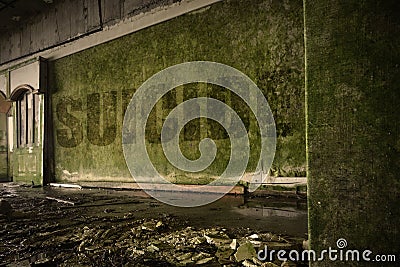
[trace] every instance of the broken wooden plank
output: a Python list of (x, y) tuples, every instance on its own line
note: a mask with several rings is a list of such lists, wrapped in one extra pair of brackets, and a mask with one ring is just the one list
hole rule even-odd
[(60, 199), (52, 197), (47, 196), (46, 199), (56, 201), (60, 203), (68, 204), (74, 206), (75, 204), (74, 202)]
[(49, 186), (55, 187), (70, 188), (82, 189), (82, 186), (75, 184), (70, 184), (54, 183), (49, 183)]

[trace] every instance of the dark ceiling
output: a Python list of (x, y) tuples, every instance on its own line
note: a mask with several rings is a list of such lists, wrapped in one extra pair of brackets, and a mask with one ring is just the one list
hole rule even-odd
[(23, 21), (26, 21), (38, 14), (48, 9), (52, 6), (54, 1), (60, 1), (58, 0), (0, 0), (0, 32), (4, 32), (8, 30), (13, 28), (20, 27)]

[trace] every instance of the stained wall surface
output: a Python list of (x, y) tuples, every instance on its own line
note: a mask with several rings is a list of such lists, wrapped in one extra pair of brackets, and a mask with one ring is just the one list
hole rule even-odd
[[(398, 15), (400, 8), (399, 1), (311, 1), (305, 0), (306, 56), (307, 128), (309, 204), (309, 219), (311, 242), (311, 248), (319, 251), (330, 248), (337, 249), (336, 241), (340, 238), (346, 239), (348, 246), (344, 249), (372, 250), (371, 258), (377, 254), (397, 254), (400, 250), (399, 235), (400, 207), (400, 111), (400, 20)], [(347, 262), (330, 261), (326, 258), (325, 262), (315, 262), (312, 266), (395, 266), (390, 263)]]
[[(164, 68), (183, 62), (201, 60), (220, 62), (236, 68), (250, 77), (260, 88), (270, 104), (277, 126), (277, 151), (271, 174), (275, 176), (305, 176), (304, 70), (303, 39), (303, 18), (302, 1), (273, 1), (255, 0), (250, 2), (240, 0), (217, 3), (202, 9), (58, 60), (50, 62), (51, 96), (54, 130), (55, 176), (58, 181), (132, 181), (123, 157), (121, 129), (125, 110), (136, 89), (147, 79)], [(238, 112), (252, 136), (252, 154), (248, 171), (254, 170), (260, 148), (255, 121), (245, 104), (236, 96), (221, 88), (204, 84), (193, 84), (177, 88), (162, 99), (153, 111), (147, 124), (146, 140), (150, 156), (156, 168), (177, 183), (207, 183), (213, 174), (220, 174), (225, 168), (231, 149), (225, 132), (219, 125), (209, 121), (195, 120), (187, 125), (181, 135), (181, 148), (186, 156), (193, 159), (199, 156), (198, 145), (201, 138), (208, 137), (215, 139), (219, 149), (216, 160), (206, 172), (190, 176), (175, 169), (168, 163), (161, 150), (160, 133), (163, 120), (176, 105), (187, 99), (199, 96), (214, 97), (230, 105)]]

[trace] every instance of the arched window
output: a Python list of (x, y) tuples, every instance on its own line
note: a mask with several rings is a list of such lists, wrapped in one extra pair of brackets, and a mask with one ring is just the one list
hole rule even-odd
[(24, 147), (33, 146), (37, 141), (37, 137), (38, 133), (36, 131), (38, 125), (39, 117), (39, 99), (38, 95), (33, 92), (33, 90), (27, 88), (21, 89), (21, 91), (16, 98), (16, 117), (17, 147)]

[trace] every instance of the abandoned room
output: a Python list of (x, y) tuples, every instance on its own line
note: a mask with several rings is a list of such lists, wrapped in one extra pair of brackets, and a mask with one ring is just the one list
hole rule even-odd
[(361, 266), (400, 266), (400, 57), (400, 2), (393, 0), (319, 0), (0, 0), (0, 266)]

